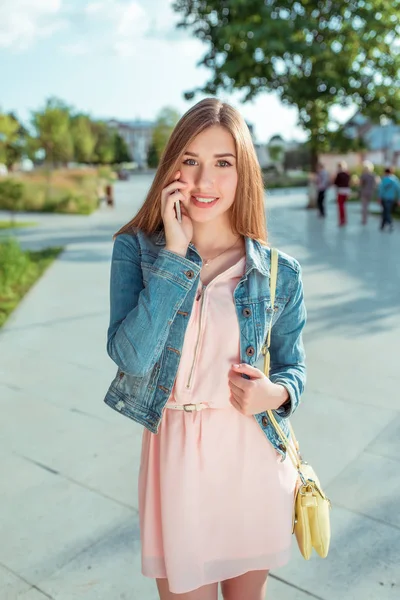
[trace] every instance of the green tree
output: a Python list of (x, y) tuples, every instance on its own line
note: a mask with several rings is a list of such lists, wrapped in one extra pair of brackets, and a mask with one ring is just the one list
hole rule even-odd
[(41, 111), (34, 112), (32, 118), (32, 123), (37, 141), (37, 147), (45, 152), (45, 161), (49, 166), (54, 167), (60, 164), (65, 163), (73, 159), (74, 146), (71, 131), (71, 109), (63, 102), (56, 98), (52, 98), (47, 101), (45, 108)]
[(25, 145), (26, 131), (16, 117), (11, 113), (8, 114), (0, 113), (0, 162), (6, 165), (9, 170), (12, 170), (14, 164), (22, 158), (25, 152)]
[(159, 112), (153, 132), (152, 137), (152, 144), (156, 151), (157, 156), (161, 157), (162, 154), (170, 136), (174, 128), (180, 117), (180, 115), (174, 108), (166, 107)]
[(105, 122), (99, 121), (93, 121), (91, 125), (93, 134), (95, 138), (95, 144), (93, 158), (93, 162), (100, 164), (111, 164), (114, 162), (115, 152), (115, 133)]
[(155, 146), (153, 142), (149, 147), (148, 153), (147, 160), (148, 167), (153, 168), (157, 168), (159, 163), (159, 158), (156, 147)]
[(346, 135), (342, 128), (338, 128), (334, 131), (330, 131), (326, 134), (322, 150), (327, 151), (331, 151), (344, 154), (348, 152), (354, 152), (361, 151), (366, 149), (366, 142), (360, 137), (350, 137)]
[(91, 121), (89, 116), (82, 114), (76, 114), (71, 118), (70, 125), (70, 129), (72, 138), (74, 159), (80, 163), (90, 163), (93, 158), (96, 140), (91, 124)]
[(119, 133), (114, 133), (114, 163), (119, 164), (126, 162), (130, 162), (132, 159), (129, 149), (125, 141)]
[(353, 106), (374, 119), (383, 114), (395, 119), (400, 108), (400, 47), (397, 42), (400, 34), (400, 0), (385, 3), (381, 0), (309, 0), (302, 2), (295, 0), (175, 0), (173, 8), (183, 16), (177, 27), (189, 28), (197, 38), (208, 44), (208, 50), (199, 64), (211, 68), (211, 78), (204, 86), (186, 93), (186, 98), (190, 100), (198, 92), (214, 95), (220, 90), (231, 92), (236, 89), (244, 91), (244, 100), (248, 100), (263, 92), (276, 92), (284, 104), (296, 106), (299, 113), (299, 123), (309, 134), (312, 167), (315, 167), (320, 149), (326, 141), (334, 106)]

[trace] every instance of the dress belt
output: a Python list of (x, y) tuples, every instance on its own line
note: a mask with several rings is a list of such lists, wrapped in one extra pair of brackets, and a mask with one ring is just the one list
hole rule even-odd
[(205, 404), (205, 403), (189, 404), (183, 404), (183, 405), (171, 403), (167, 403), (166, 408), (174, 410), (183, 410), (186, 412), (195, 412), (200, 411), (204, 409), (209, 408), (209, 405)]

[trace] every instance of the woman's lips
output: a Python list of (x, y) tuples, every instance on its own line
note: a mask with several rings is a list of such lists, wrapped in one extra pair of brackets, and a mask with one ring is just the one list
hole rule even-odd
[[(191, 201), (196, 207), (203, 208), (209, 208), (215, 205), (217, 202), (219, 198), (218, 197), (213, 201), (205, 203), (206, 202), (200, 202), (197, 200), (195, 196), (191, 196)], [(208, 196), (204, 196), (205, 199)]]

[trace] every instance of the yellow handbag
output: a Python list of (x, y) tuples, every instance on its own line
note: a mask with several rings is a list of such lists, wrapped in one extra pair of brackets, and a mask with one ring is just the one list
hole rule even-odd
[[(295, 492), (293, 523), (293, 531), (296, 537), (300, 551), (305, 559), (310, 559), (313, 547), (320, 557), (325, 558), (328, 554), (331, 536), (330, 521), (330, 515), (331, 503), (322, 490), (318, 477), (311, 466), (303, 460), (299, 450), (299, 445), (295, 437), (293, 430), (290, 424), (291, 439), (290, 441), (282, 430), (272, 411), (268, 410), (267, 415), (276, 432), (284, 444), (287, 454), (298, 472), (298, 480)], [(271, 249), (271, 306), (274, 306), (278, 266), (278, 255), (276, 249)], [(263, 348), (264, 362), (264, 373), (269, 378), (270, 366), (270, 355), (269, 351), (271, 338), (272, 320), (271, 321), (266, 344)]]

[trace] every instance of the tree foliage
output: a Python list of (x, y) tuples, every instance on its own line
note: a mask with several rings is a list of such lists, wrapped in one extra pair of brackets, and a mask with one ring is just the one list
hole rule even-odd
[(73, 159), (74, 148), (72, 135), (70, 125), (70, 108), (63, 102), (56, 98), (52, 98), (47, 101), (44, 110), (34, 112), (32, 118), (32, 123), (38, 144), (45, 154), (46, 162), (53, 166), (67, 162)]
[(91, 121), (89, 116), (82, 114), (78, 114), (70, 116), (70, 128), (73, 144), (74, 161), (81, 163), (87, 163), (91, 162), (96, 142), (96, 138), (93, 131)]
[(157, 168), (159, 163), (159, 158), (156, 147), (155, 146), (153, 142), (149, 147), (147, 158), (147, 163), (149, 168)]
[(129, 149), (125, 141), (119, 133), (114, 133), (114, 163), (119, 164), (126, 162), (130, 162), (132, 159)]
[(100, 121), (96, 121), (91, 124), (96, 141), (93, 152), (92, 161), (98, 164), (109, 164), (114, 162), (114, 132), (109, 128), (105, 122)]
[(186, 93), (186, 99), (192, 98), (198, 92), (214, 95), (220, 90), (228, 91), (242, 90), (246, 101), (263, 92), (276, 92), (284, 104), (296, 106), (299, 112), (299, 124), (310, 133), (311, 151), (315, 159), (319, 149), (326, 139), (333, 106), (354, 106), (373, 118), (384, 114), (395, 119), (400, 109), (400, 81), (397, 75), (400, 67), (400, 0), (306, 0), (302, 2), (290, 0), (175, 0), (173, 8), (183, 16), (178, 26), (191, 30), (195, 36), (207, 44), (209, 48), (199, 64), (211, 69), (211, 78), (204, 86)]
[(89, 115), (76, 112), (62, 101), (56, 98), (51, 98), (46, 103), (44, 109), (35, 111), (32, 116), (33, 134), (28, 141), (27, 146), (27, 154), (34, 158), (38, 151), (44, 152), (45, 162), (50, 166), (54, 166), (72, 161), (80, 163), (110, 164), (130, 161), (131, 157), (127, 145), (121, 136), (105, 122), (91, 119)]
[(26, 131), (16, 117), (11, 113), (0, 113), (0, 163), (4, 163), (8, 169), (12, 169), (13, 165), (21, 159), (24, 153), (25, 139)]
[(157, 162), (163, 151), (174, 128), (180, 117), (180, 115), (174, 108), (168, 107), (164, 107), (159, 113), (156, 122), (152, 137), (152, 145), (154, 146), (156, 155), (158, 157)]

